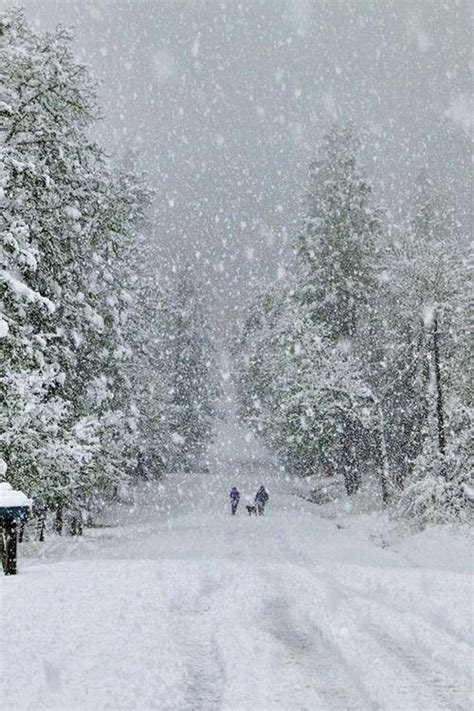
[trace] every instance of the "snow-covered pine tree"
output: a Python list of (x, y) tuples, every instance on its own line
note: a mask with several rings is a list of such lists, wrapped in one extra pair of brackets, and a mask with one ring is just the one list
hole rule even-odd
[(93, 119), (95, 107), (90, 82), (84, 69), (75, 64), (68, 47), (69, 37), (64, 30), (42, 36), (29, 30), (21, 11), (14, 10), (2, 15), (0, 22), (1, 109), (2, 243), (2, 301), (9, 330), (5, 344), (8, 360), (2, 384), (6, 405), (2, 441), (7, 457), (9, 476), (16, 485), (22, 486), (34, 496), (38, 505), (54, 506), (59, 500), (68, 498), (74, 490), (77, 470), (89, 459), (93, 445), (92, 439), (83, 440), (74, 429), (72, 402), (61, 391), (67, 375), (67, 351), (65, 340), (73, 335), (65, 326), (63, 314), (64, 284), (73, 292), (75, 269), (68, 269), (72, 263), (79, 270), (83, 262), (75, 259), (72, 252), (80, 242), (75, 228), (78, 214), (75, 192), (81, 189), (81, 163), (76, 141)]
[(358, 329), (358, 322), (367, 317), (365, 313), (371, 309), (376, 282), (374, 278), (374, 259), (381, 233), (380, 214), (371, 204), (371, 187), (358, 165), (359, 144), (351, 127), (336, 125), (330, 129), (319, 149), (318, 158), (310, 165), (310, 179), (306, 199), (306, 212), (304, 224), (296, 243), (296, 253), (299, 259), (301, 287), (304, 300), (312, 305), (315, 321), (324, 325), (333, 340), (354, 338)]
[(167, 330), (167, 314), (164, 288), (160, 286), (158, 260), (145, 230), (136, 240), (131, 262), (135, 277), (132, 288), (133, 298), (128, 326), (130, 341), (133, 345), (131, 359), (129, 363), (131, 391), (136, 428), (133, 440), (137, 464), (134, 475), (148, 479), (158, 478), (167, 469), (171, 461), (171, 452), (173, 445), (171, 438), (170, 403), (171, 375), (166, 366)]
[[(349, 362), (356, 363), (363, 353), (366, 365), (376, 356), (367, 340), (368, 325), (373, 318), (375, 297), (377, 291), (376, 266), (382, 231), (380, 211), (372, 206), (372, 188), (359, 167), (359, 144), (350, 126), (334, 126), (330, 129), (319, 150), (318, 159), (311, 164), (310, 183), (307, 194), (305, 223), (296, 244), (298, 290), (302, 304), (309, 310), (311, 322), (340, 350), (347, 354), (346, 368)], [(353, 493), (359, 487), (361, 464), (376, 457), (378, 437), (371, 438), (365, 428), (359, 426), (360, 420), (339, 409), (340, 419), (338, 430), (339, 442), (331, 457), (335, 470), (344, 473), (348, 493)], [(369, 383), (369, 369), (357, 366), (354, 374), (362, 391), (366, 391)]]
[(323, 480), (332, 480), (339, 475), (349, 493), (354, 493), (360, 482), (360, 472), (347, 464), (342, 451), (341, 423), (350, 422), (354, 430), (370, 439), (370, 431), (375, 425), (371, 391), (364, 385), (362, 368), (344, 342), (334, 344), (322, 324), (315, 323), (313, 309), (302, 300), (296, 273), (295, 281), (287, 285), (284, 291), (270, 289), (252, 304), (234, 349), (234, 355), (241, 408), (241, 416), (292, 471), (301, 475), (318, 475)]
[(129, 410), (130, 400), (126, 362), (129, 350), (126, 322), (130, 307), (128, 253), (135, 237), (137, 216), (144, 210), (141, 182), (115, 174), (87, 132), (98, 115), (95, 87), (87, 69), (73, 59), (68, 32), (60, 28), (50, 34), (37, 34), (28, 27), (20, 10), (3, 14), (0, 23), (0, 63), (2, 74), (0, 105), (1, 224), (2, 236), (2, 343), (8, 366), (1, 382), (4, 401), (1, 441), (11, 482), (31, 494), (39, 506), (57, 509), (60, 528), (63, 506), (82, 504), (90, 495), (115, 483), (133, 462), (127, 444), (133, 423)]
[(151, 198), (144, 177), (131, 172), (105, 166), (107, 178), (102, 196), (100, 215), (96, 215), (94, 250), (92, 256), (94, 267), (89, 283), (88, 297), (95, 305), (95, 312), (99, 318), (98, 326), (84, 351), (86, 367), (90, 375), (83, 383), (86, 387), (85, 398), (89, 411), (95, 414), (99, 426), (101, 449), (97, 459), (101, 471), (110, 483), (123, 481), (135, 471), (138, 461), (138, 413), (133, 367), (139, 342), (139, 329), (144, 323), (136, 318), (142, 303), (143, 289), (140, 283), (137, 253), (141, 250), (144, 241), (143, 232), (146, 228), (145, 214)]
[(133, 386), (133, 400), (136, 422), (135, 451), (137, 459), (136, 476), (148, 479), (155, 479), (170, 469), (174, 447), (171, 435), (172, 422), (170, 398), (171, 384), (171, 375), (165, 368), (166, 361), (167, 335), (165, 331), (166, 315), (165, 301), (163, 291), (156, 285), (156, 276), (146, 276), (141, 274), (137, 291), (141, 298), (135, 305), (133, 311), (133, 329), (135, 333), (131, 373), (131, 382)]
[(274, 408), (274, 398), (279, 394), (275, 389), (271, 374), (277, 370), (274, 362), (285, 346), (278, 336), (278, 325), (283, 319), (283, 313), (288, 309), (286, 289), (275, 286), (263, 292), (248, 305), (241, 327), (232, 345), (231, 351), (234, 365), (234, 376), (239, 418), (251, 429), (262, 437), (272, 449), (277, 447), (273, 439), (276, 435), (270, 414)]
[(334, 126), (325, 138), (317, 161), (312, 164), (306, 203), (305, 225), (296, 242), (296, 260), (289, 283), (281, 289), (269, 289), (252, 304), (236, 343), (234, 356), (242, 417), (251, 425), (294, 471), (335, 477), (344, 483), (349, 495), (358, 490), (364, 470), (380, 469), (381, 494), (386, 503), (389, 493), (389, 479), (385, 419), (377, 388), (375, 364), (380, 354), (377, 345), (375, 295), (379, 295), (378, 260), (382, 232), (379, 212), (371, 205), (371, 188), (358, 166), (358, 144), (350, 127)]
[(164, 353), (163, 372), (168, 373), (168, 390), (166, 400), (167, 418), (171, 433), (171, 450), (169, 464), (171, 469), (190, 471), (203, 465), (203, 456), (212, 436), (215, 408), (220, 393), (216, 350), (212, 338), (212, 333), (202, 285), (195, 275), (192, 267), (187, 264), (177, 268), (166, 289), (163, 316)]

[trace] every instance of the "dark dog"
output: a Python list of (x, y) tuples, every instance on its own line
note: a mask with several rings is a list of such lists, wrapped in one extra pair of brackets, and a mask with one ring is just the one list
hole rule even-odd
[(256, 505), (246, 505), (246, 508), (248, 512), (249, 516), (253, 515), (251, 514), (257, 515), (257, 509)]

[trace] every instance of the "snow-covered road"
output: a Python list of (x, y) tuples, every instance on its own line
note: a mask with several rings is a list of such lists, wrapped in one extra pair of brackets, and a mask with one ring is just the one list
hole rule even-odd
[[(265, 518), (249, 518), (242, 507), (235, 518), (229, 515), (225, 505), (226, 487), (208, 477), (195, 482), (194, 495), (189, 499), (189, 485), (177, 497), (175, 485), (149, 491), (142, 504), (122, 513), (120, 525), (87, 534), (83, 541), (48, 545), (40, 558), (35, 544), (26, 544), (17, 578), (1, 578), (2, 660), (0, 693), (3, 709), (74, 711), (149, 709), (185, 711), (299, 709), (413, 711), (464, 710), (472, 709), (472, 581), (467, 541), (436, 530), (401, 541), (385, 541), (380, 517), (327, 513), (295, 496), (288, 482), (270, 482), (271, 501)], [(247, 490), (257, 482), (241, 482)]]

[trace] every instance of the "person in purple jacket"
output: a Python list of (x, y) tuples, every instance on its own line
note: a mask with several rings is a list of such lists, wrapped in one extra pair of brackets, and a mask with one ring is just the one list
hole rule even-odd
[(231, 514), (234, 515), (236, 513), (240, 498), (240, 493), (236, 487), (235, 486), (231, 489), (230, 493), (231, 509)]

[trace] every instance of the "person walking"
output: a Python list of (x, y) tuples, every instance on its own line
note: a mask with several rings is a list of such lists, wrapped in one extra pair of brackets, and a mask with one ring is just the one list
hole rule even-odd
[(240, 493), (238, 489), (234, 486), (231, 490), (230, 492), (231, 512), (232, 515), (235, 515), (240, 499)]
[(255, 496), (255, 503), (257, 510), (258, 515), (264, 515), (264, 511), (266, 504), (269, 500), (269, 496), (268, 492), (262, 484)]

